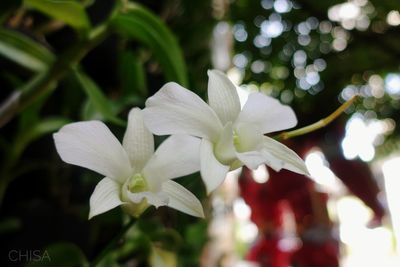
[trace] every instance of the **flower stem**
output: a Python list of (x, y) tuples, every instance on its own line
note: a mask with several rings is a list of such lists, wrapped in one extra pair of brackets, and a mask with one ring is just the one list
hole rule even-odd
[(115, 248), (118, 243), (123, 237), (128, 230), (135, 224), (136, 220), (135, 218), (131, 218), (129, 222), (123, 226), (121, 230), (118, 233), (108, 244), (95, 258), (89, 265), (88, 267), (94, 267), (107, 255)]
[(321, 128), (325, 127), (338, 117), (341, 114), (356, 100), (358, 96), (356, 95), (344, 103), (330, 115), (310, 125), (292, 131), (286, 132), (284, 132), (280, 134), (273, 138), (280, 140), (284, 140), (309, 133)]

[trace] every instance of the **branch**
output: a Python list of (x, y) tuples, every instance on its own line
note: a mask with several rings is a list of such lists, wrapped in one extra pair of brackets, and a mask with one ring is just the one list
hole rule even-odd
[(357, 99), (358, 95), (354, 96), (349, 100), (344, 103), (337, 109), (331, 114), (327, 117), (320, 120), (310, 125), (288, 132), (284, 132), (275, 137), (276, 139), (280, 140), (284, 140), (297, 136), (303, 135), (324, 127), (331, 123), (334, 120), (341, 114), (349, 107), (351, 106), (353, 102)]

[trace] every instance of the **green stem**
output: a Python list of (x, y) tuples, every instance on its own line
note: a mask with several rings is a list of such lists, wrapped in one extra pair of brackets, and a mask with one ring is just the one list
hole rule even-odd
[(130, 218), (132, 219), (125, 225), (123, 227), (119, 232), (108, 244), (95, 258), (89, 265), (88, 267), (94, 267), (107, 255), (115, 248), (118, 243), (123, 237), (128, 230), (133, 226), (136, 221), (134, 218)]
[(306, 134), (326, 126), (334, 120), (341, 114), (356, 100), (357, 96), (353, 96), (352, 98), (344, 103), (337, 109), (331, 114), (327, 117), (320, 120), (310, 125), (288, 132), (284, 132), (273, 138), (280, 140), (285, 140), (294, 137)]
[(104, 24), (97, 27), (90, 32), (86, 38), (85, 38), (63, 54), (44, 72), (37, 75), (20, 90), (13, 93), (0, 107), (0, 128), (4, 125), (16, 115), (38, 99), (41, 96), (52, 90), (58, 81), (68, 74), (71, 69), (78, 64), (85, 55), (108, 36), (108, 25)]

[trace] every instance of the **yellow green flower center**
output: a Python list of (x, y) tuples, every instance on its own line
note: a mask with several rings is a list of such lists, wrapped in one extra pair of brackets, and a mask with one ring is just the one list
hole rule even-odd
[(139, 217), (143, 212), (149, 205), (146, 199), (144, 199), (139, 203), (134, 203), (130, 201), (128, 196), (127, 195), (128, 192), (133, 193), (138, 193), (146, 191), (148, 191), (148, 186), (146, 181), (142, 174), (138, 173), (137, 173), (126, 182), (124, 186), (126, 186), (127, 190), (122, 190), (122, 192), (121, 199), (126, 202), (128, 203), (121, 206), (128, 213), (135, 217)]
[(129, 185), (128, 183), (128, 188), (130, 192), (135, 193), (146, 191), (147, 191), (148, 187), (145, 179), (142, 175), (142, 174), (137, 173), (139, 174), (135, 174), (130, 180)]

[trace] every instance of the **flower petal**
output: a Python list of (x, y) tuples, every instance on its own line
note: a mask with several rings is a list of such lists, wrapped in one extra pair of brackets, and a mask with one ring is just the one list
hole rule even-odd
[(108, 211), (124, 203), (120, 199), (120, 195), (121, 185), (113, 180), (107, 177), (105, 177), (97, 184), (90, 198), (90, 207), (89, 220), (93, 217)]
[(222, 127), (221, 123), (215, 113), (199, 96), (175, 83), (171, 82), (165, 85), (153, 96), (146, 101), (146, 107), (143, 111), (146, 125), (152, 132), (158, 135), (181, 134), (187, 134), (207, 138), (211, 140), (218, 137), (218, 134)]
[(150, 191), (134, 193), (128, 191), (126, 194), (127, 198), (131, 201), (136, 204), (141, 203), (144, 199), (146, 200), (148, 204), (153, 205), (157, 208), (161, 206), (169, 205), (168, 204), (169, 202), (169, 198), (167, 194), (163, 192), (150, 192)]
[(166, 193), (169, 197), (169, 201), (168, 206), (175, 209), (193, 216), (204, 218), (204, 214), (202, 205), (198, 198), (188, 190), (179, 184), (173, 181), (169, 180), (162, 184), (162, 191)]
[(127, 154), (119, 142), (103, 122), (97, 121), (87, 121), (83, 122), (79, 122), (66, 125), (53, 135), (55, 142), (56, 148), (62, 160), (68, 163), (87, 168), (97, 172), (122, 183), (128, 178), (131, 173), (131, 166)]
[(285, 169), (301, 174), (306, 175), (310, 175), (303, 160), (292, 150), (286, 146), (279, 142), (271, 138), (264, 136), (262, 147), (259, 151), (253, 151), (245, 152), (241, 153), (237, 152), (237, 156), (241, 162), (251, 169), (256, 169), (259, 165), (264, 164), (269, 166), (276, 171), (280, 171), (281, 169)]
[[(304, 162), (295, 152), (283, 144), (271, 138), (265, 136), (264, 138), (263, 151), (267, 152), (278, 160), (282, 162), (282, 168), (301, 174), (306, 175), (310, 175)], [(266, 153), (263, 154), (267, 155)]]
[(213, 144), (209, 141), (205, 139), (202, 139), (201, 148), (201, 175), (206, 187), (208, 194), (215, 190), (218, 186), (222, 184), (230, 167), (222, 164), (216, 158), (213, 151)]
[(237, 136), (236, 139), (235, 146), (236, 150), (240, 152), (253, 151), (257, 151), (262, 146), (263, 140), (263, 135), (261, 131), (257, 125), (250, 123), (240, 123), (236, 125), (235, 131)]
[(254, 170), (258, 168), (258, 166), (265, 163), (266, 164), (270, 166), (268, 159), (262, 152), (258, 151), (249, 151), (247, 152), (237, 152), (236, 154), (238, 159), (245, 165), (250, 169)]
[(140, 172), (143, 168), (154, 152), (154, 139), (152, 133), (146, 128), (144, 124), (142, 111), (138, 108), (133, 108), (129, 113), (127, 130), (126, 130), (123, 141), (123, 146), (127, 153), (129, 157), (132, 166), (135, 170), (135, 172)]
[(241, 108), (238, 94), (236, 90), (236, 86), (232, 83), (226, 75), (220, 71), (216, 70), (210, 70), (207, 72), (209, 77), (208, 86), (208, 100), (209, 104), (212, 108), (217, 114), (222, 122), (224, 124), (230, 121), (233, 122), (235, 121), (239, 113)]
[(200, 139), (198, 138), (186, 135), (173, 135), (164, 141), (157, 149), (144, 168), (142, 172), (151, 189), (154, 190), (158, 190), (161, 183), (167, 180), (187, 175), (196, 172), (200, 170)]
[(297, 120), (294, 112), (289, 106), (283, 105), (277, 100), (273, 98), (258, 92), (250, 94), (248, 99), (238, 117), (236, 123), (251, 123), (259, 126), (262, 133), (267, 133), (274, 132), (286, 129), (293, 127), (297, 124)]

